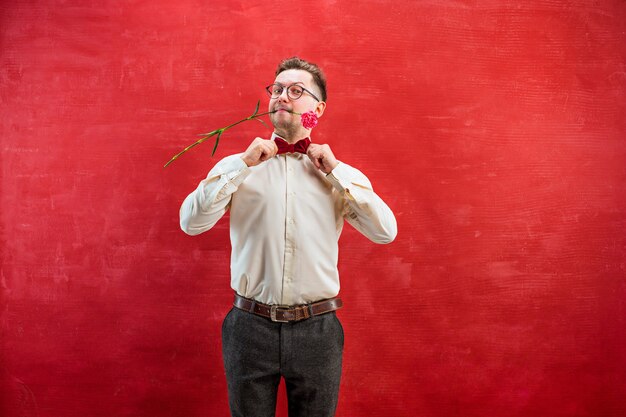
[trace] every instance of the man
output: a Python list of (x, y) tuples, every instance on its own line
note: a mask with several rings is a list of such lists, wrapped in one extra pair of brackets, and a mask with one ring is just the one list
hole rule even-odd
[(233, 417), (269, 417), (275, 414), (277, 389), (282, 376), (285, 380), (290, 417), (333, 417), (337, 403), (343, 348), (343, 330), (334, 312), (339, 308), (338, 243), (344, 219), (375, 243), (389, 243), (396, 237), (397, 229), (395, 217), (388, 207), (374, 192), (368, 179), (359, 171), (336, 159), (329, 145), (311, 143), (310, 130), (302, 125), (299, 115), (312, 110), (319, 119), (326, 109), (326, 82), (323, 73), (316, 65), (295, 57), (283, 61), (278, 67), (274, 83), (267, 88), (270, 98), (268, 112), (275, 131), (269, 140), (257, 137), (243, 153), (229, 156), (218, 162), (208, 175), (184, 201), (180, 211), (181, 228), (188, 234), (196, 235), (212, 228), (226, 211), (230, 209), (231, 265), (231, 285), (236, 293), (234, 307), (225, 318), (222, 328), (222, 343), (231, 412)]

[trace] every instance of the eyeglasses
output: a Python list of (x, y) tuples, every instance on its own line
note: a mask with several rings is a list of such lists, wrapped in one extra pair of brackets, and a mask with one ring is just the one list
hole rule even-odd
[(292, 84), (288, 86), (284, 86), (280, 84), (275, 83), (270, 85), (266, 87), (266, 90), (272, 99), (279, 98), (282, 94), (285, 88), (287, 89), (287, 96), (292, 100), (297, 100), (306, 92), (319, 102), (321, 101), (310, 91), (300, 85), (296, 84)]

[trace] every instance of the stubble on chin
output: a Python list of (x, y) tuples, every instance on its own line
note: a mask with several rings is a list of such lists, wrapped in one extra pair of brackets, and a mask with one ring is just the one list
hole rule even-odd
[(289, 140), (297, 137), (300, 131), (300, 127), (296, 121), (292, 120), (281, 119), (274, 114), (271, 114), (270, 118), (275, 130), (276, 134), (285, 139)]

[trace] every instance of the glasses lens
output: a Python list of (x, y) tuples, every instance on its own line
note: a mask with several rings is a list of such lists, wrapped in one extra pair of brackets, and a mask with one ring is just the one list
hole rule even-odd
[(267, 90), (268, 92), (272, 98), (276, 98), (280, 96), (281, 95), (283, 91), (283, 87), (277, 84), (273, 84), (269, 86), (268, 85)]
[(289, 97), (293, 99), (297, 99), (300, 98), (303, 93), (303, 88), (297, 85), (293, 85), (288, 88), (288, 93)]

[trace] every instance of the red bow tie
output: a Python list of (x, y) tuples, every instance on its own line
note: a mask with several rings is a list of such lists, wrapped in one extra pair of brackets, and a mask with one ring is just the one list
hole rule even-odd
[(277, 154), (290, 153), (298, 152), (301, 153), (306, 154), (308, 148), (311, 142), (310, 138), (301, 139), (294, 144), (290, 144), (283, 139), (276, 136), (274, 140), (278, 148)]

